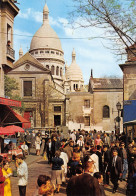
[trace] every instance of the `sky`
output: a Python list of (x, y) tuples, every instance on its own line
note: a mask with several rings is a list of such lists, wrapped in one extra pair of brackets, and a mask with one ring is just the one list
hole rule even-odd
[[(106, 47), (108, 43), (104, 40), (98, 38), (96, 39), (89, 39), (89, 37), (93, 37), (95, 36), (102, 35), (102, 33), (99, 29), (93, 28), (79, 28), (74, 30), (69, 23), (69, 14), (73, 8), (73, 4), (72, 0), (46, 0), (49, 10), (49, 19), (51, 27), (54, 29), (61, 41), (63, 52), (64, 50), (64, 58), (66, 63), (70, 66), (72, 59), (72, 51), (74, 47), (76, 54), (76, 62), (80, 67), (82, 71), (85, 84), (88, 84), (91, 72), (91, 69), (93, 69), (93, 77), (98, 78), (107, 76), (111, 76), (122, 77), (122, 72), (120, 68), (119, 69), (119, 64), (124, 63), (124, 61), (119, 61), (116, 56), (112, 54), (111, 50)], [(23, 50), (24, 54), (29, 50), (31, 41), (34, 34), (39, 29), (42, 24), (43, 16), (43, 8), (45, 4), (45, 0), (18, 0), (19, 4), (15, 4), (19, 7), (20, 11), (16, 17), (14, 23), (14, 48), (16, 53), (15, 57), (17, 61), (19, 57), (19, 52), (20, 46)], [(76, 20), (79, 21), (78, 17)]]

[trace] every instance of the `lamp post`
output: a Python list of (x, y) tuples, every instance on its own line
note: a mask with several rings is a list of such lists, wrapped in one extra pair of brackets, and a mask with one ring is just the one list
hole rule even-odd
[(119, 101), (116, 105), (117, 110), (118, 112), (118, 116), (116, 118), (117, 123), (118, 121), (118, 135), (120, 132), (120, 118), (119, 113), (121, 110), (121, 103)]

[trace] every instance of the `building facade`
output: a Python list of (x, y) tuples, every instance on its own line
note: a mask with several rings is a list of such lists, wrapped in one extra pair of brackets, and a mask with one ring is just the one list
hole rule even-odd
[[(72, 54), (72, 61), (70, 66), (65, 64), (64, 55), (59, 37), (49, 24), (49, 9), (45, 3), (43, 10), (43, 24), (35, 34), (32, 39), (29, 52), (24, 55), (22, 49), (19, 50), (19, 59), (15, 62), (12, 70), (8, 73), (8, 77), (15, 78), (19, 85), (18, 89), (13, 92), (22, 98), (25, 105), (24, 117), (31, 122), (32, 127), (40, 128), (41, 127), (47, 127), (66, 126), (70, 129), (83, 129), (87, 130), (94, 129), (109, 131), (114, 129), (115, 125), (114, 120), (116, 116), (116, 104), (119, 100), (122, 104), (123, 87), (122, 84), (122, 80), (96, 79), (91, 75), (89, 82), (89, 87), (87, 91), (84, 84), (82, 71), (76, 62), (76, 53), (74, 48)], [(103, 116), (103, 111), (106, 106), (109, 110), (108, 116)], [(65, 67), (65, 75), (64, 72), (64, 65)], [(107, 85), (104, 87), (103, 83)]]
[(4, 97), (4, 74), (6, 73), (13, 68), (13, 63), (15, 60), (15, 52), (13, 48), (13, 29), (14, 19), (17, 14), (18, 14), (19, 10), (17, 6), (15, 4), (13, 0), (1, 0), (0, 3), (0, 38), (1, 42), (0, 47), (0, 90), (0, 97)]

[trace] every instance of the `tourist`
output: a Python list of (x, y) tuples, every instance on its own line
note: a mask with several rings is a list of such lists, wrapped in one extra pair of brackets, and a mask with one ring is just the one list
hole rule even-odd
[(26, 156), (27, 154), (28, 156), (28, 145), (27, 147), (25, 140), (21, 146), (21, 148), (23, 153), (24, 159)]
[(84, 174), (76, 176), (73, 176), (69, 181), (66, 189), (67, 195), (68, 196), (97, 196), (101, 196), (99, 184), (97, 179), (90, 175), (94, 172), (93, 170), (94, 166), (93, 161), (90, 161), (88, 156), (88, 160), (85, 161), (84, 166), (85, 166), (84, 169), (85, 170)]
[(96, 172), (95, 174), (94, 172), (94, 177), (97, 178), (97, 179), (99, 183), (100, 190), (101, 194), (101, 196), (106, 196), (104, 191), (103, 180), (103, 176), (101, 172)]
[(109, 180), (108, 169), (107, 171), (110, 160), (110, 150), (109, 150), (107, 145), (105, 145), (103, 146), (104, 156), (104, 186), (108, 186), (109, 184)]
[(129, 172), (128, 176), (127, 185), (126, 195), (129, 196), (135, 196), (136, 194), (136, 160), (134, 160), (134, 162), (130, 164)]
[(99, 145), (97, 145), (97, 149), (96, 154), (98, 157), (99, 171), (102, 172), (103, 172), (103, 168), (102, 157), (101, 146)]
[[(4, 178), (2, 171), (2, 170), (0, 166), (0, 169), (0, 196), (4, 196), (4, 183), (6, 179), (6, 175)], [(2, 165), (3, 163), (3, 158), (4, 157), (0, 156), (0, 165), (1, 167)]]
[(20, 196), (25, 196), (26, 194), (26, 188), (28, 181), (28, 170), (27, 165), (23, 159), (23, 155), (17, 155), (16, 158), (17, 176), (18, 174), (19, 180), (18, 179), (19, 192)]
[(97, 137), (94, 141), (94, 144), (96, 148), (98, 144), (99, 145), (101, 146), (102, 144), (102, 140), (100, 139), (100, 135), (97, 135)]
[(127, 152), (125, 148), (125, 142), (124, 144), (122, 141), (120, 150), (121, 156), (121, 157), (123, 165), (123, 169), (122, 180), (126, 181), (126, 177), (128, 169), (127, 155)]
[(4, 196), (11, 196), (12, 195), (11, 190), (11, 185), (10, 176), (12, 176), (12, 171), (10, 167), (9, 169), (9, 165), (8, 161), (3, 161), (3, 165), (2, 172), (4, 177), (6, 177), (4, 184)]
[(11, 141), (8, 142), (10, 143), (6, 145), (4, 149), (4, 153), (8, 153), (8, 151), (13, 149), (13, 142)]
[(35, 143), (36, 151), (36, 155), (39, 156), (40, 154), (40, 150), (41, 138), (39, 133), (36, 137)]
[(29, 131), (26, 131), (26, 135), (25, 138), (26, 144), (28, 147), (28, 154), (30, 154), (30, 150), (32, 141), (32, 135), (33, 134), (29, 133)]
[(64, 163), (62, 158), (60, 158), (60, 151), (56, 151), (55, 154), (55, 156), (52, 160), (52, 167), (51, 178), (52, 182), (55, 186), (55, 192), (58, 193), (59, 193), (60, 189), (60, 185), (62, 184), (62, 178), (61, 180), (62, 172), (61, 168)]
[(84, 146), (83, 136), (81, 135), (80, 134), (79, 139), (77, 142), (77, 145), (79, 145), (81, 151)]
[(95, 172), (99, 172), (99, 158), (96, 154), (95, 151), (96, 153), (94, 146), (92, 149), (91, 147), (90, 153), (91, 153), (90, 157), (90, 161), (93, 161), (94, 163), (94, 172), (93, 175)]
[(61, 151), (60, 156), (61, 159), (62, 157), (64, 164), (62, 166), (62, 182), (65, 183), (66, 179), (67, 170), (68, 158), (67, 154), (65, 153), (63, 148), (60, 148), (60, 153)]
[(118, 186), (118, 181), (120, 176), (121, 178), (122, 174), (122, 163), (121, 159), (118, 155), (118, 152), (115, 148), (113, 151), (113, 157), (110, 161), (109, 165), (108, 166), (108, 174), (110, 174), (111, 178), (111, 182), (112, 182), (114, 186), (113, 189), (113, 193), (116, 193)]
[(36, 191), (34, 192), (32, 196), (37, 196), (41, 195), (46, 196), (53, 196), (54, 194), (54, 187), (51, 181), (51, 178), (49, 176), (43, 175), (39, 175), (39, 176), (37, 180), (38, 187)]
[(51, 138), (49, 138), (47, 143), (46, 146), (46, 150), (48, 159), (48, 163), (49, 165), (52, 161), (52, 143)]
[(106, 145), (110, 146), (110, 140), (109, 136), (105, 133), (102, 140), (104, 145)]

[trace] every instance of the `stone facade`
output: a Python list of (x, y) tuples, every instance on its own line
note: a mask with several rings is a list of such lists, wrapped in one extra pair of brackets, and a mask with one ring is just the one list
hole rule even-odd
[[(38, 128), (43, 127), (68, 126), (69, 129), (83, 129), (87, 130), (94, 129), (108, 131), (114, 130), (115, 125), (114, 120), (117, 115), (116, 105), (118, 101), (122, 103), (123, 87), (122, 80), (116, 79), (112, 80), (106, 79), (99, 79), (91, 77), (89, 81), (89, 87), (88, 91), (85, 89), (82, 72), (76, 61), (76, 54), (74, 49), (72, 53), (72, 62), (70, 66), (65, 65), (65, 75), (63, 75), (65, 61), (64, 60), (64, 53), (61, 47), (61, 43), (56, 33), (49, 25), (49, 11), (47, 5), (45, 5), (43, 11), (43, 24), (38, 31), (37, 31), (32, 39), (29, 52), (24, 55), (21, 48), (19, 52), (19, 60), (14, 63), (14, 68), (8, 73), (8, 77), (15, 78), (19, 85), (19, 89), (13, 92), (22, 98), (25, 105), (24, 118), (25, 118), (31, 121), (32, 127)], [(103, 116), (103, 108), (106, 106), (109, 110), (108, 117)], [(57, 39), (50, 39), (54, 37)]]
[(120, 67), (122, 69), (123, 73), (124, 89), (124, 101), (131, 100), (135, 100), (136, 98), (136, 56), (135, 57), (134, 53), (136, 54), (136, 44), (135, 44), (130, 47), (130, 50), (132, 50), (132, 52), (128, 50), (127, 51), (127, 62), (126, 60), (125, 64), (121, 64)]
[[(68, 127), (72, 127), (72, 129), (80, 129), (90, 130), (94, 129), (99, 130), (110, 131), (115, 129), (115, 119), (118, 115), (118, 112), (116, 106), (117, 102), (120, 102), (123, 109), (123, 80), (121, 79), (115, 79), (95, 78), (91, 77), (89, 83), (89, 92), (78, 92), (68, 93), (67, 96), (69, 99), (69, 106), (68, 104), (69, 111), (69, 115), (67, 118), (67, 123)], [(108, 116), (104, 116), (103, 112), (104, 108), (108, 108)], [(123, 130), (122, 123), (122, 119), (121, 117), (120, 128), (121, 126), (121, 131)], [(118, 124), (116, 121), (116, 126), (117, 128)]]
[(13, 49), (13, 25), (15, 16), (17, 15), (19, 10), (12, 0), (1, 0), (0, 3), (0, 38), (1, 42), (0, 47), (0, 89), (1, 87), (0, 93), (0, 97), (4, 97), (4, 73), (8, 72), (13, 66), (13, 63), (15, 59), (15, 52)]
[[(20, 96), (25, 104), (25, 108), (26, 108), (24, 115), (24, 117), (28, 118), (32, 123), (34, 128), (35, 127), (46, 127), (50, 126), (54, 127), (55, 119), (54, 121), (55, 116), (60, 117), (60, 124), (64, 125), (64, 106), (65, 96), (57, 90), (56, 90), (52, 77), (50, 70), (47, 69), (43, 67), (43, 65), (38, 62), (34, 57), (32, 57), (30, 53), (27, 53), (19, 59), (14, 65), (14, 68), (7, 74), (11, 78), (15, 78), (19, 88), (15, 91), (14, 90), (14, 95), (16, 94)], [(61, 107), (60, 111), (55, 111), (54, 113), (54, 108), (55, 106), (59, 106)], [(29, 85), (31, 86), (26, 86)]]

